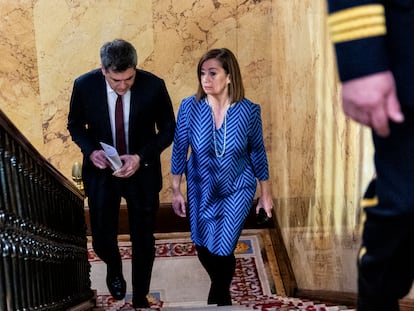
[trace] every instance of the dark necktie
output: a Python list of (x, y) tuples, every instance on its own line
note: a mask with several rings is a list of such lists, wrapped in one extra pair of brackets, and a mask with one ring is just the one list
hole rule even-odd
[(125, 135), (124, 122), (123, 111), (122, 96), (118, 95), (116, 102), (115, 113), (115, 120), (116, 142), (116, 148), (119, 154), (121, 155), (126, 154), (126, 144)]

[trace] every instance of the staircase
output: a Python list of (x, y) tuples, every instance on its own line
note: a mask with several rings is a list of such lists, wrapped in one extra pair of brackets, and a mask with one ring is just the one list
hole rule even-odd
[[(198, 261), (188, 233), (156, 234), (157, 240), (156, 244), (157, 252), (151, 284), (152, 288), (148, 297), (151, 307), (147, 310), (172, 311), (189, 310), (200, 311), (217, 310), (253, 310), (274, 311), (281, 310), (288, 311), (292, 310), (323, 311), (352, 310), (343, 306), (332, 305), (327, 298), (323, 303), (319, 303), (318, 298), (305, 299), (289, 298), (290, 295), (282, 291), (278, 291), (280, 282), (275, 282), (274, 275), (269, 273), (274, 262), (269, 257), (275, 251), (270, 248), (269, 243), (262, 243), (268, 239), (268, 230), (260, 230), (250, 229), (243, 231), (241, 238), (236, 249), (236, 270), (233, 281), (232, 292), (233, 305), (220, 307), (213, 305), (207, 305), (204, 293), (208, 292), (209, 281), (208, 276), (202, 268)], [(121, 301), (113, 301), (112, 297), (106, 292), (106, 286), (102, 283), (104, 271), (99, 259), (90, 248), (89, 258), (91, 262), (92, 287), (98, 289), (97, 306), (94, 311), (135, 311), (131, 304), (131, 294), (127, 292), (125, 299)], [(130, 249), (129, 235), (119, 235), (119, 245), (123, 258), (123, 268), (129, 271)], [(262, 260), (262, 253), (266, 253), (266, 267)], [(129, 284), (128, 271), (125, 275)], [(261, 249), (259, 245), (268, 245)]]
[(248, 308), (241, 306), (225, 306), (221, 307), (213, 306), (205, 306), (203, 307), (172, 307), (168, 308), (168, 307), (161, 309), (164, 311), (184, 311), (188, 310), (195, 311), (199, 311), (218, 310), (224, 310), (222, 311), (231, 310), (242, 311), (251, 310), (255, 310), (252, 308)]
[[(233, 301), (233, 306), (224, 306), (208, 305), (200, 303), (193, 303), (180, 306), (168, 306), (168, 302), (165, 306), (159, 307), (161, 306), (152, 305), (150, 309), (143, 309), (143, 310), (176, 311), (202, 311), (217, 310), (224, 311), (228, 310), (237, 311), (258, 310), (267, 311), (345, 311), (355, 311), (355, 309), (350, 309), (345, 306), (331, 305), (295, 298), (283, 297), (275, 295), (271, 296), (250, 297), (239, 299)], [(102, 308), (96, 308), (92, 311), (132, 311), (136, 310), (128, 303), (118, 307), (114, 307), (106, 309)]]

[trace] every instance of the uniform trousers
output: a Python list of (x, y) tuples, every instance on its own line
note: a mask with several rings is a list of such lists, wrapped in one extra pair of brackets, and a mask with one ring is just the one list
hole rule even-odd
[(404, 124), (391, 124), (391, 135), (384, 139), (373, 134), (375, 149), (375, 164), (377, 175), (375, 182), (375, 194), (378, 200), (376, 204), (365, 209), (366, 219), (364, 225), (361, 250), (358, 259), (358, 311), (390, 311), (399, 310), (398, 300), (408, 294), (414, 279), (414, 114), (412, 110), (404, 109), (405, 120)]

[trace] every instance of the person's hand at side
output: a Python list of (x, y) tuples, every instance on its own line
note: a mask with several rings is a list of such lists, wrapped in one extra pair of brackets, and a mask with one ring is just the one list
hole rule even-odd
[(176, 215), (180, 216), (181, 217), (186, 217), (186, 210), (185, 199), (180, 189), (182, 175), (173, 175), (172, 180), (172, 207)]
[(264, 180), (266, 181), (261, 181), (259, 182), (261, 191), (260, 197), (258, 203), (256, 207), (256, 213), (257, 215), (262, 207), (265, 211), (268, 218), (272, 217), (273, 206), (273, 202), (270, 185), (268, 180)]
[(261, 196), (256, 207), (256, 214), (258, 214), (260, 209), (263, 208), (265, 211), (268, 218), (272, 218), (273, 203), (271, 197), (263, 197)]
[(182, 192), (173, 192), (172, 201), (172, 206), (175, 213), (177, 215), (181, 217), (186, 217), (186, 210), (184, 196), (180, 193)]
[(344, 112), (347, 116), (361, 124), (371, 127), (378, 135), (384, 137), (388, 136), (390, 132), (389, 125), (390, 120), (397, 123), (402, 122), (404, 119), (396, 93), (396, 89), (393, 74), (389, 71), (387, 71), (347, 81), (342, 84), (342, 92), (343, 108)]

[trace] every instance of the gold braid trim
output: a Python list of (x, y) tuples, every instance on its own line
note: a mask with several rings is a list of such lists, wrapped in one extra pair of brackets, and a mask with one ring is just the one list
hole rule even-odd
[(370, 37), (385, 35), (386, 31), (385, 19), (383, 6), (378, 4), (373, 5), (366, 5), (348, 9), (333, 13), (328, 18), (328, 23), (330, 30), (331, 38), (334, 43), (338, 43)]
[(361, 248), (358, 254), (358, 259), (359, 263), (361, 261), (363, 256), (365, 255), (367, 251), (365, 247), (361, 247)]
[(361, 200), (361, 208), (370, 207), (378, 205), (378, 199), (376, 196), (372, 198), (365, 198)]

